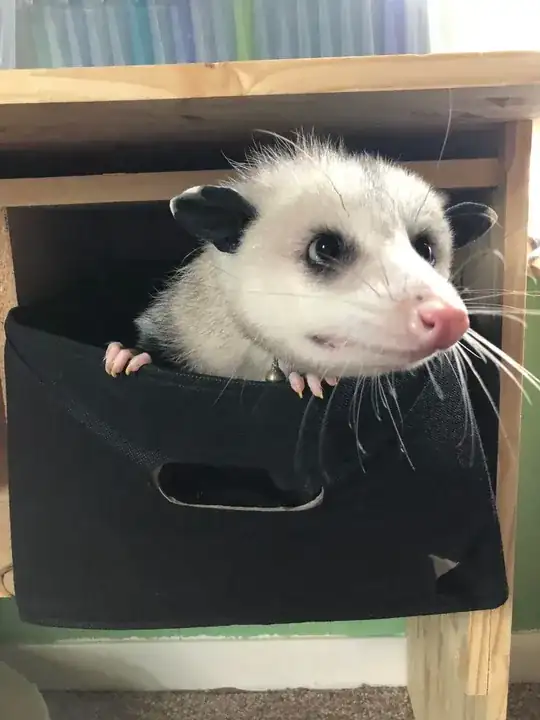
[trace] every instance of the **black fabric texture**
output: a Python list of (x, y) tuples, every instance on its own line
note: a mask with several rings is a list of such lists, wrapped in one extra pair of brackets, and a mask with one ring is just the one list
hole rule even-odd
[[(508, 591), (493, 493), (480, 437), (470, 429), (463, 434), (464, 410), (459, 382), (447, 363), (433, 366), (438, 391), (426, 371), (394, 377), (395, 398), (383, 378), (386, 401), (370, 383), (361, 391), (355, 381), (343, 381), (321, 401), (307, 396), (302, 401), (284, 384), (245, 382), (192, 374), (168, 367), (161, 360), (128, 377), (111, 378), (104, 372), (102, 360), (106, 343), (114, 339), (134, 344), (133, 316), (147, 303), (148, 294), (166, 275), (166, 267), (126, 269), (81, 283), (64, 296), (10, 311), (6, 324), (6, 360), (11, 521), (17, 603), (22, 620), (38, 624), (90, 628), (158, 628), (366, 619), (496, 608), (506, 600)], [(459, 563), (457, 568), (437, 579), (432, 555)]]

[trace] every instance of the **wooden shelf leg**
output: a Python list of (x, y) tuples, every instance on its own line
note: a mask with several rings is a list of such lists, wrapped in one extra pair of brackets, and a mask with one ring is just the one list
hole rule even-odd
[[(407, 631), (408, 653), (408, 688), (416, 720), (506, 720), (512, 617), (512, 597), (503, 607), (494, 611), (476, 612), (410, 619)], [(528, 212), (528, 187), (532, 126), (529, 120), (506, 124), (501, 162), (503, 173), (498, 211), (500, 224), (504, 230), (501, 242), (505, 260), (503, 274), (503, 303), (522, 309), (525, 304)], [(497, 505), (501, 526), (509, 584), (513, 587), (515, 529), (519, 457), (521, 407), (521, 392), (504, 374), (501, 379), (500, 412), (507, 439), (500, 433), (498, 466)], [(519, 322), (503, 321), (502, 347), (519, 362), (523, 362), (524, 330)]]
[[(512, 599), (503, 608), (493, 611), (410, 619), (408, 623), (408, 661), (409, 691), (416, 720), (505, 720), (506, 712), (511, 634)], [(528, 185), (532, 124), (527, 121), (508, 124), (505, 130), (504, 150), (502, 160), (503, 174), (499, 207), (499, 220), (504, 229), (503, 247), (504, 255), (503, 287), (509, 293), (503, 297), (503, 304), (524, 308), (525, 294), (509, 294), (513, 291), (525, 292), (528, 212)], [(517, 387), (504, 375), (501, 380), (500, 411), (507, 439), (501, 433), (498, 466), (498, 483), (497, 502), (502, 531), (509, 583), (513, 586), (514, 552), (520, 430), (521, 396)], [(519, 362), (523, 362), (523, 330), (519, 323), (503, 322), (503, 348)]]
[[(7, 451), (5, 399), (4, 366), (4, 347), (5, 337), (3, 328), (7, 313), (16, 303), (16, 295), (9, 229), (6, 209), (0, 209), (0, 574), (11, 562), (11, 549), (8, 500)], [(0, 598), (7, 596), (6, 587), (0, 581)]]

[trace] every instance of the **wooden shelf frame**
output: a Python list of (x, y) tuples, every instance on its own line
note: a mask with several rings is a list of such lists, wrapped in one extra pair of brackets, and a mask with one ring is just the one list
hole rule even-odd
[[(505, 256), (504, 303), (523, 310), (524, 295), (514, 293), (526, 289), (528, 172), (532, 119), (540, 117), (540, 53), (494, 53), (454, 55), (288, 60), (182, 66), (0, 71), (0, 154), (34, 152), (37, 158), (83, 149), (96, 153), (169, 142), (203, 143), (209, 139), (246, 141), (255, 128), (281, 131), (305, 125), (336, 131), (445, 131), (450, 108), (457, 128), (472, 133), (497, 125), (505, 129), (500, 154), (495, 158), (416, 163), (410, 166), (442, 189), (498, 188), (498, 214), (502, 226), (501, 247)], [(504, 720), (506, 714), (512, 600), (496, 611), (408, 620), (409, 688), (416, 720)], [(83, 169), (73, 177), (29, 177), (17, 179), (0, 178), (0, 206), (5, 207), (97, 205), (118, 202), (154, 202), (166, 200), (191, 185), (225, 180), (227, 170), (209, 170), (86, 176)], [(520, 390), (503, 376), (501, 390), (501, 411), (512, 446), (501, 436), (497, 499), (509, 579), (512, 586), (521, 404)], [(0, 319), (16, 300), (7, 222), (0, 225)], [(503, 322), (503, 347), (519, 362), (523, 357), (524, 332), (520, 323)], [(4, 490), (0, 500), (0, 565), (7, 551), (3, 534), (9, 537)], [(0, 431), (0, 482), (5, 475), (3, 439)]]
[[(0, 179), (0, 199), (4, 207), (58, 206), (81, 204), (103, 204), (125, 202), (149, 202), (167, 200), (186, 189), (196, 185), (220, 183), (234, 176), (234, 172), (221, 169), (210, 170), (117, 174), (15, 179)], [(480, 158), (478, 159), (431, 161), (402, 163), (407, 167), (421, 175), (429, 182), (444, 190), (466, 187), (470, 189), (497, 187), (500, 176), (499, 160), (495, 158)]]
[(426, 55), (372, 56), (259, 60), (173, 65), (121, 66), (100, 68), (22, 69), (4, 71), (2, 104), (20, 104), (108, 102), (204, 98), (335, 93), (343, 93), (472, 88), (493, 88), (501, 86), (540, 86), (539, 52), (529, 51), (486, 53), (446, 53)]
[(512, 52), (304, 59), (214, 63), (183, 65), (0, 71), (0, 150), (46, 152), (97, 147), (113, 149), (163, 143), (238, 139), (245, 142), (257, 128), (278, 131), (302, 126), (332, 131), (360, 133), (369, 130), (415, 130), (436, 129), (444, 131), (451, 111), (453, 128), (481, 127), (489, 123), (540, 117), (540, 52)]
[[(493, 611), (476, 612), (409, 619), (408, 624), (408, 657), (409, 691), (417, 720), (506, 720), (511, 644), (515, 539), (522, 397), (520, 390), (506, 375), (501, 375), (499, 412), (505, 427), (499, 430), (499, 449), (497, 479), (497, 507), (501, 529), (510, 593), (510, 598), (504, 606)], [(501, 172), (496, 209), (499, 215), (501, 248), (504, 258), (502, 304), (521, 312), (525, 310), (528, 237), (529, 173), (532, 132), (532, 123), (528, 121), (507, 124), (501, 155)], [(524, 359), (524, 326), (503, 318), (502, 331), (502, 347), (520, 364)]]
[(11, 548), (8, 487), (7, 452), (7, 440), (5, 410), (4, 356), (4, 348), (5, 338), (3, 330), (4, 323), (8, 310), (16, 304), (15, 283), (7, 218), (5, 210), (0, 210), (0, 354), (0, 599), (12, 593), (12, 572), (3, 575), (5, 569), (11, 564)]

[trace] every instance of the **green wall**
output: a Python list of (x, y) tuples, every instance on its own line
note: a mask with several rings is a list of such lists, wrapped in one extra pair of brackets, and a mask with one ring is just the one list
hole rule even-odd
[[(516, 589), (514, 626), (516, 630), (540, 629), (540, 565), (539, 561), (540, 531), (540, 397), (532, 392), (533, 406), (525, 402), (523, 412), (521, 469), (517, 545)], [(27, 625), (18, 619), (16, 604), (14, 600), (0, 600), (0, 642), (46, 643), (58, 640), (99, 637), (107, 638), (192, 636), (203, 635), (238, 637), (250, 637), (258, 635), (343, 635), (353, 637), (380, 636), (394, 636), (404, 633), (404, 621), (400, 619), (381, 621), (368, 621), (341, 623), (309, 623), (297, 625), (256, 626), (204, 629), (192, 629), (188, 631), (106, 632), (55, 630)], [(540, 376), (540, 317), (531, 317), (526, 338), (526, 365), (535, 375)], [(540, 311), (540, 298), (529, 298), (529, 308)], [(530, 290), (538, 290), (531, 281)]]
[[(520, 471), (520, 484), (518, 508), (518, 528), (517, 535), (514, 622), (516, 630), (540, 629), (540, 564), (539, 560), (540, 540), (540, 398), (536, 392), (529, 392), (533, 404), (523, 402), (522, 441)], [(535, 376), (540, 377), (540, 317), (528, 316), (525, 352), (525, 365)], [(540, 312), (540, 298), (529, 295), (528, 307), (531, 312)], [(540, 286), (530, 279), (528, 291), (539, 293)]]
[(382, 636), (393, 636), (402, 634), (404, 630), (404, 622), (399, 619), (394, 620), (333, 623), (308, 623), (296, 625), (250, 626), (219, 628), (200, 628), (183, 631), (164, 630), (159, 632), (155, 631), (125, 631), (106, 632), (57, 630), (32, 626), (21, 622), (18, 618), (15, 602), (11, 600), (1, 600), (0, 605), (0, 642), (48, 643), (59, 640), (99, 638), (149, 638), (178, 636), (185, 637), (203, 636), (251, 637), (259, 635), (279, 635), (283, 636), (304, 635), (337, 635), (353, 637)]

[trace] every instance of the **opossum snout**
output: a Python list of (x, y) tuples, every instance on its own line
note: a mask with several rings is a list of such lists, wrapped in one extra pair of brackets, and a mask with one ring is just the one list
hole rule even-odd
[(459, 341), (469, 328), (469, 317), (465, 307), (461, 307), (448, 303), (436, 298), (419, 298), (408, 308), (409, 314), (408, 330), (419, 343), (422, 349), (431, 352), (447, 349)]

